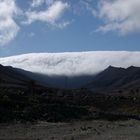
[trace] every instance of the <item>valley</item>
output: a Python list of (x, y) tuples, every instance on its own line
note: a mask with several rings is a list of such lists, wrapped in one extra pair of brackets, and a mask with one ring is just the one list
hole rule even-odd
[[(109, 140), (109, 135), (106, 135), (106, 133), (112, 133), (112, 137), (117, 138), (116, 133), (121, 133), (120, 129), (121, 129), (122, 125), (124, 127), (123, 131), (125, 131), (126, 135), (129, 136), (128, 132), (133, 128), (138, 129), (139, 131), (139, 126), (135, 121), (139, 123), (140, 117), (140, 92), (139, 75), (140, 69), (137, 67), (131, 67), (126, 69), (122, 69), (113, 67), (109, 67), (102, 72), (95, 76), (92, 82), (88, 86), (82, 87), (78, 89), (66, 89), (55, 87), (50, 87), (41, 83), (41, 82), (31, 78), (25, 75), (18, 70), (11, 67), (7, 67), (0, 65), (0, 122), (2, 127), (0, 129), (0, 139), (4, 139), (9, 140), (13, 139), (22, 140), (27, 139), (31, 140), (36, 139), (48, 139), (47, 135), (49, 136), (49, 139), (53, 139), (57, 140), (62, 139), (68, 140), (79, 139), (89, 140), (92, 138), (97, 139), (105, 137), (105, 139)], [(118, 138), (122, 139), (129, 138), (120, 134)], [(131, 138), (136, 138), (140, 135), (136, 132)], [(66, 134), (59, 133), (62, 129), (66, 129)], [(45, 135), (45, 131), (51, 130), (50, 134), (46, 134)], [(3, 133), (7, 131), (9, 134), (8, 136)], [(98, 126), (101, 122), (102, 129)], [(60, 131), (56, 129), (61, 127)], [(36, 135), (34, 131), (38, 131)], [(117, 77), (116, 72), (119, 73)], [(132, 128), (130, 127), (132, 121)], [(10, 127), (14, 132), (9, 129)], [(133, 75), (128, 72), (132, 73), (133, 70)], [(112, 77), (108, 77), (109, 74)], [(109, 129), (113, 127), (113, 130)], [(27, 128), (29, 132), (27, 134)], [(18, 132), (22, 130), (22, 133)], [(53, 133), (57, 133), (54, 136)], [(25, 136), (22, 135), (23, 132)]]

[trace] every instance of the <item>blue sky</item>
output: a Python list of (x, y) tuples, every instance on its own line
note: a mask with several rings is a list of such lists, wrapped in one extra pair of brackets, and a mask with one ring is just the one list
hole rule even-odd
[(0, 0), (0, 56), (7, 56), (27, 53), (36, 52), (57, 52), (86, 51), (109, 50), (118, 50), (139, 51), (140, 49), (140, 0), (87, 0), (24, 0)]

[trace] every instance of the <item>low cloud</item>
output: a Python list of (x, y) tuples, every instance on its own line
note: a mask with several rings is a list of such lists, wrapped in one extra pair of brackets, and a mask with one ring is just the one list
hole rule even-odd
[(105, 24), (99, 27), (97, 31), (107, 32), (110, 31), (116, 31), (123, 35), (130, 33), (136, 32), (140, 32), (140, 0), (100, 0), (98, 4), (98, 9), (96, 12), (96, 16), (100, 18), (101, 19), (103, 19)]
[(15, 38), (20, 28), (15, 21), (14, 18), (15, 17), (21, 12), (19, 8), (16, 5), (15, 0), (0, 0), (0, 45), (4, 45), (8, 43)]
[(121, 52), (115, 51), (108, 51), (104, 52), (100, 51), (94, 52), (89, 52), (61, 53), (39, 53), (27, 54), (16, 56), (1, 58), (0, 59), (0, 64), (7, 65), (8, 65), (26, 70), (30, 71), (44, 74), (49, 75), (66, 75), (68, 76), (73, 75), (77, 75), (86, 74), (84, 75), (91, 74), (95, 74), (107, 68), (109, 65), (126, 68), (133, 65), (134, 66), (139, 66), (140, 68), (140, 52), (131, 52), (119, 51)]

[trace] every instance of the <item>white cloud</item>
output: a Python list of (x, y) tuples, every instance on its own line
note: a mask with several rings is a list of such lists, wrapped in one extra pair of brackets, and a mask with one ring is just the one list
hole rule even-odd
[(51, 24), (54, 25), (52, 26), (58, 28), (63, 29), (72, 23), (74, 21), (62, 21), (59, 23), (55, 23)]
[(0, 64), (6, 65), (10, 65), (19, 68), (34, 72), (50, 75), (71, 75), (90, 74), (95, 74), (103, 70), (109, 66), (110, 65), (118, 67), (123, 67), (125, 68), (133, 65), (134, 66), (139, 66), (140, 68), (140, 52), (131, 52), (119, 51), (121, 52), (115, 51), (108, 51), (104, 52), (100, 51), (94, 52), (89, 52), (61, 53), (41, 53), (27, 54), (16, 56), (1, 58), (0, 59)]
[(37, 7), (42, 5), (43, 4), (49, 5), (54, 4), (52, 3), (56, 0), (32, 0), (31, 6), (33, 7)]
[(105, 23), (106, 24), (100, 27), (99, 27), (98, 31), (104, 31), (102, 32), (112, 31), (116, 31), (123, 35), (126, 34), (134, 32), (140, 32), (140, 0), (100, 0), (97, 12), (96, 13), (99, 18), (104, 19)]
[[(30, 24), (33, 22), (38, 21), (49, 23), (49, 24), (54, 25), (56, 26), (57, 24), (56, 22), (60, 19), (62, 15), (69, 6), (68, 3), (65, 3), (61, 1), (54, 1), (56, 2), (52, 2), (54, 3), (50, 5), (47, 10), (43, 11), (30, 11), (26, 12), (27, 20), (28, 21), (25, 23)], [(60, 26), (60, 23), (58, 23), (58, 26)], [(64, 24), (65, 23), (62, 23), (62, 27)], [(65, 24), (66, 26), (66, 23)]]
[(8, 43), (15, 38), (18, 32), (20, 27), (17, 25), (14, 19), (15, 16), (18, 15), (19, 11), (20, 13), (20, 9), (16, 6), (15, 1), (16, 0), (0, 0), (0, 45), (4, 45)]
[(44, 0), (32, 0), (31, 6), (33, 7), (37, 7), (41, 5), (46, 1)]

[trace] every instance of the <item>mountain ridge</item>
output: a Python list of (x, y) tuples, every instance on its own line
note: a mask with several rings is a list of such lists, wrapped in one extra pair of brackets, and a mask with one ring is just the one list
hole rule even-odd
[(94, 77), (92, 82), (87, 85), (86, 88), (98, 89), (102, 89), (106, 88), (107, 89), (111, 89), (125, 87), (125, 85), (128, 85), (135, 82), (136, 80), (137, 82), (140, 78), (140, 67), (132, 66), (127, 67), (129, 68), (124, 68), (118, 67), (110, 66), (98, 74)]
[(124, 68), (112, 66), (111, 65), (101, 72), (95, 75), (91, 75), (85, 76), (87, 75), (75, 76), (71, 77), (63, 76), (49, 77), (48, 75), (44, 75), (36, 73), (34, 73), (20, 69), (14, 68), (10, 66), (4, 66), (0, 65), (0, 80), (8, 83), (23, 84), (28, 85), (26, 84), (31, 82), (29, 81), (34, 81), (37, 83), (36, 84), (52, 88), (71, 89), (77, 89), (84, 88), (97, 90), (108, 89), (114, 89), (132, 86), (139, 86), (140, 76), (140, 67), (130, 66), (128, 68)]

